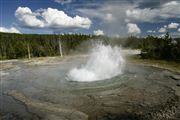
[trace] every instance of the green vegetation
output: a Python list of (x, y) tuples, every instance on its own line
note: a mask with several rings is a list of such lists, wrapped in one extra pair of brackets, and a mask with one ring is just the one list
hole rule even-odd
[(142, 42), (141, 51), (142, 49), (141, 56), (144, 58), (162, 59), (165, 60), (179, 60), (180, 58), (180, 40), (179, 38), (173, 39), (169, 36), (169, 33), (166, 33), (166, 35), (164, 37), (160, 38), (152, 36), (149, 36), (143, 39)]
[(104, 36), (96, 36), (77, 34), (67, 35), (69, 34), (61, 35), (50, 35), (28, 34), (22, 34), (4, 33), (0, 33), (0, 59), (9, 59), (24, 58), (28, 58), (28, 49), (31, 56), (32, 57), (33, 57), (56, 56), (60, 54), (59, 51), (59, 41), (61, 41), (63, 54), (67, 55), (74, 52), (74, 51), (83, 52), (87, 51), (89, 46), (89, 43), (91, 43), (91, 40), (100, 40), (104, 42), (106, 44), (116, 45), (120, 45), (125, 48), (140, 49), (141, 49), (141, 57), (144, 58), (156, 59), (171, 60), (176, 60), (176, 61), (180, 59), (180, 38), (173, 39), (169, 36), (168, 32), (164, 37), (161, 38), (153, 36), (148, 36), (144, 38), (140, 38), (132, 36), (131, 36), (127, 38), (115, 38)]
[(129, 36), (125, 42), (124, 42), (123, 46), (126, 47), (134, 49), (141, 49), (141, 46), (143, 38), (138, 38), (134, 36), (130, 36), (130, 38)]
[(163, 37), (150, 36), (150, 35), (144, 38), (138, 38), (133, 36), (127, 37), (129, 38), (122, 40), (118, 40), (122, 42), (120, 43), (123, 47), (128, 48), (137, 49), (141, 49), (141, 58), (155, 59), (164, 60), (170, 60), (179, 61), (180, 59), (180, 38), (174, 38), (174, 39), (170, 37), (169, 33), (167, 32), (165, 36)]
[(79, 45), (84, 41), (95, 38), (94, 37), (94, 36), (77, 34), (73, 35), (46, 35), (28, 34), (20, 34), (4, 33), (0, 33), (0, 59), (7, 59), (24, 58), (28, 58), (28, 48), (29, 46), (31, 56), (34, 57), (48, 56), (52, 56), (59, 55), (59, 40), (61, 41), (63, 52), (63, 54), (69, 54), (70, 51), (72, 51)]

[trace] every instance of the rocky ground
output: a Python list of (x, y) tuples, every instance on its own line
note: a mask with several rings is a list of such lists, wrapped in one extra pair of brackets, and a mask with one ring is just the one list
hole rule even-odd
[(0, 120), (180, 120), (180, 73), (165, 69), (154, 67), (136, 62), (127, 62), (126, 67), (123, 74), (108, 80), (100, 81), (89, 83), (79, 83), (66, 80), (65, 74), (70, 68), (72, 66), (83, 63), (86, 59), (86, 55), (80, 57), (74, 56), (61, 58), (57, 57), (43, 58), (39, 58), (28, 60), (18, 60), (1, 62), (1, 94), (0, 99), (1, 103), (0, 116)]

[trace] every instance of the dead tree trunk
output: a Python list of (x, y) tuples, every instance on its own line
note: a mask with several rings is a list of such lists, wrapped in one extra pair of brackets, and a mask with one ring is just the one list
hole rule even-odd
[(61, 40), (59, 38), (59, 52), (61, 57), (63, 57), (62, 50)]
[(27, 44), (28, 56), (29, 60), (31, 57), (29, 44)]

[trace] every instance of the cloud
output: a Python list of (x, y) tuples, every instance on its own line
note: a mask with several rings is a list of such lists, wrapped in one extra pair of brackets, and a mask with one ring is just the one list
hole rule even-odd
[(177, 23), (170, 23), (168, 26), (168, 28), (173, 29), (174, 28), (175, 29), (180, 25)]
[(167, 25), (165, 25), (158, 30), (159, 33), (164, 33), (168, 30), (166, 29), (174, 29), (178, 28), (179, 24), (177, 23), (172, 23), (174, 22), (171, 23)]
[(126, 14), (129, 20), (133, 21), (137, 21), (137, 22), (141, 21), (146, 22), (155, 22), (168, 19), (169, 18), (180, 18), (180, 1), (171, 1), (160, 5), (159, 7), (153, 8), (138, 8), (137, 4), (136, 6), (135, 4), (134, 7), (130, 9), (126, 10)]
[(163, 4), (168, 3), (166, 2), (170, 2), (170, 0), (153, 0), (149, 1), (145, 0), (136, 0), (134, 1), (136, 5), (137, 3), (138, 5), (138, 7), (143, 8), (157, 8)]
[(13, 27), (10, 28), (0, 27), (0, 32), (15, 33), (22, 33), (20, 31)]
[(178, 32), (180, 32), (180, 28), (178, 28)]
[(102, 8), (97, 8), (96, 10), (92, 9), (82, 8), (76, 10), (83, 14), (88, 16), (94, 18), (94, 17), (99, 18), (103, 20), (103, 22), (111, 22), (115, 20), (115, 18), (112, 13), (108, 13), (112, 11), (110, 10), (106, 10), (102, 5)]
[(152, 10), (149, 8), (142, 9), (138, 8), (134, 8), (132, 9), (128, 9), (126, 12), (127, 17), (129, 21), (139, 21), (137, 22), (141, 21), (150, 22), (157, 16), (158, 12), (157, 10)]
[(156, 31), (154, 30), (147, 30), (147, 33), (156, 33)]
[(165, 33), (166, 32), (166, 28), (165, 27), (161, 27), (158, 31), (160, 33)]
[(104, 35), (104, 32), (101, 30), (96, 30), (92, 33), (94, 33), (94, 35), (101, 36), (99, 35)]
[(34, 28), (51, 28), (55, 29), (64, 28), (84, 28), (88, 29), (91, 25), (91, 20), (89, 18), (81, 17), (77, 15), (74, 17), (68, 16), (64, 11), (60, 11), (57, 9), (50, 8), (46, 9), (37, 10), (36, 12), (32, 12), (30, 8), (26, 7), (18, 7), (18, 8), (15, 13), (16, 18), (21, 22), (24, 26)]
[(157, 36), (160, 38), (164, 38), (165, 36), (165, 34), (161, 34)]
[(56, 0), (54, 1), (61, 4), (65, 4), (70, 3), (73, 1), (71, 0)]
[(104, 32), (108, 35), (113, 36), (111, 35), (117, 34), (121, 36), (127, 36), (127, 31), (123, 30), (126, 29), (126, 25), (127, 23), (125, 21), (126, 16), (125, 11), (129, 8), (131, 8), (131, 5), (127, 4), (119, 4), (119, 0), (117, 3), (108, 3), (111, 1), (108, 1), (98, 6), (96, 9), (92, 8), (78, 8), (77, 11), (81, 13), (83, 15), (87, 16), (93, 20), (95, 24), (96, 22), (96, 28), (102, 28)]
[(75, 17), (71, 17), (66, 14), (62, 11), (56, 10), (58, 9), (49, 8), (45, 10), (42, 14), (42, 16), (46, 22), (48, 26), (55, 28), (68, 27), (74, 27), (85, 28), (89, 28), (91, 24), (91, 22), (89, 18), (84, 18), (77, 15)]
[[(82, 14), (87, 16), (93, 20), (98, 20), (96, 26), (97, 28), (101, 28), (107, 33), (105, 34), (111, 35), (115, 33), (119, 34), (121, 36), (127, 36), (127, 32), (125, 30), (127, 27), (127, 23), (140, 23), (145, 24), (150, 23), (150, 24), (154, 23), (158, 24), (160, 22), (166, 21), (170, 18), (180, 18), (180, 1), (159, 0), (148, 1), (148, 2), (144, 0), (139, 0), (131, 2), (125, 1), (107, 1), (100, 5), (95, 9), (90, 7), (84, 8), (79, 8), (76, 10)], [(142, 6), (142, 4), (147, 6)], [(140, 8), (139, 4), (141, 4)]]
[(113, 22), (115, 19), (111, 13), (107, 13), (105, 16), (105, 20), (108, 22)]
[[(17, 18), (23, 26), (27, 27), (36, 28), (44, 28), (53, 29), (53, 31), (67, 32), (68, 33), (69, 31), (74, 32), (74, 29), (77, 29), (77, 32), (90, 33), (92, 29), (87, 29), (91, 27), (96, 30), (101, 28), (106, 35), (112, 35), (117, 34), (122, 37), (127, 36), (130, 31), (126, 30), (128, 23), (134, 23), (139, 29), (140, 33), (144, 34), (144, 32), (154, 33), (153, 29), (149, 28), (143, 31), (136, 25), (140, 25), (146, 29), (146, 26), (154, 24), (159, 26), (159, 22), (167, 23), (170, 19), (175, 22), (180, 19), (180, 1), (176, 0), (177, 1), (163, 0), (154, 0), (150, 1), (144, 0), (118, 0), (113, 1), (109, 0), (100, 1), (90, 0), (81, 1), (73, 0), (51, 0), (63, 4), (72, 2), (67, 6), (65, 6), (61, 9), (66, 9), (67, 11), (72, 13), (73, 16), (70, 15), (61, 10), (50, 8), (32, 11), (28, 7), (28, 11), (18, 17)], [(72, 9), (69, 9), (69, 5), (71, 5)], [(28, 20), (24, 19), (28, 16), (29, 17)], [(139, 34), (137, 31), (134, 33)], [(78, 29), (82, 27), (84, 29)], [(157, 33), (159, 29), (155, 31)], [(166, 29), (168, 29), (168, 25)], [(152, 31), (148, 31), (148, 29)], [(27, 22), (32, 21), (29, 23)]]
[(133, 34), (137, 34), (141, 33), (141, 32), (140, 28), (135, 24), (133, 23), (129, 23), (127, 24), (128, 32), (128, 33)]
[(43, 28), (45, 25), (43, 21), (37, 18), (38, 15), (32, 12), (30, 8), (26, 7), (18, 7), (15, 13), (16, 18), (25, 26), (35, 28)]

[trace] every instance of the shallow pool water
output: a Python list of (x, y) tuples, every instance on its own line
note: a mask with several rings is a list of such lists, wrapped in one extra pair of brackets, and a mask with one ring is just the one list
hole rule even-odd
[[(77, 82), (67, 79), (67, 74), (69, 70), (82, 64), (86, 63), (87, 59), (85, 58), (78, 57), (59, 62), (58, 64), (38, 65), (29, 65), (21, 61), (13, 62), (17, 69), (13, 68), (5, 71), (3, 71), (9, 73), (1, 78), (2, 86), (1, 92), (5, 95), (14, 91), (24, 96), (29, 100), (24, 100), (23, 103), (31, 112), (35, 113), (40, 116), (44, 119), (46, 118), (53, 119), (68, 115), (61, 111), (55, 111), (55, 108), (69, 109), (73, 109), (81, 112), (88, 116), (88, 119), (108, 119), (107, 115), (117, 117), (120, 119), (125, 113), (129, 113), (127, 116), (132, 117), (135, 113), (139, 114), (140, 113), (145, 116), (150, 112), (153, 107), (162, 106), (166, 105), (167, 101), (173, 99), (173, 100), (177, 97), (172, 87), (176, 87), (177, 81), (173, 80), (170, 76), (172, 75), (176, 75), (179, 73), (174, 73), (166, 70), (150, 67), (139, 65), (131, 64), (127, 63), (123, 71), (123, 73), (110, 79), (100, 80), (102, 81), (86, 82)], [(15, 98), (16, 100), (21, 101), (21, 97), (19, 97), (13, 92), (11, 96)], [(45, 104), (47, 108), (42, 109), (40, 103)], [(152, 110), (152, 112), (157, 112), (160, 108), (156, 109)], [(8, 102), (2, 102), (8, 106)], [(7, 109), (2, 113), (7, 113), (8, 109)], [(75, 119), (75, 117), (71, 117), (68, 119)], [(10, 100), (12, 98), (3, 98)], [(17, 104), (22, 105), (18, 101)], [(27, 102), (32, 101), (32, 104)], [(1, 108), (1, 112), (3, 111)], [(77, 118), (77, 120), (81, 118)], [(9, 109), (10, 112), (10, 106)]]

